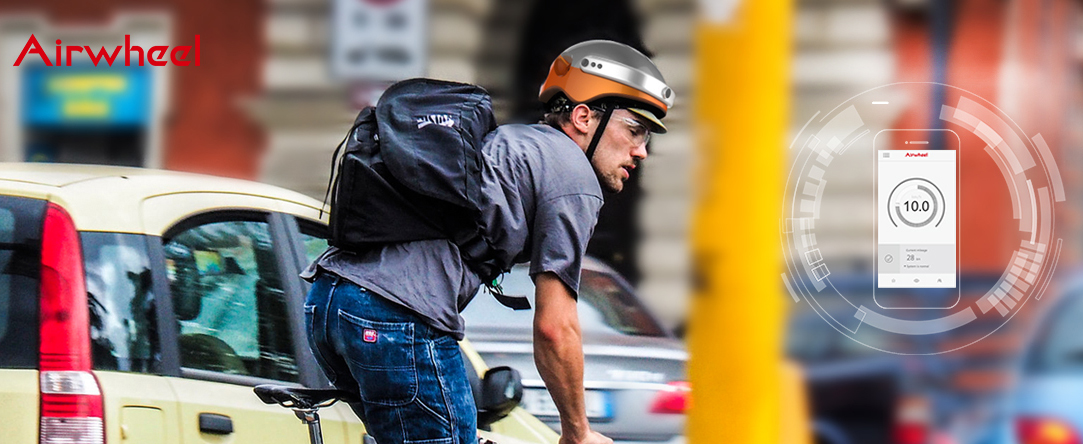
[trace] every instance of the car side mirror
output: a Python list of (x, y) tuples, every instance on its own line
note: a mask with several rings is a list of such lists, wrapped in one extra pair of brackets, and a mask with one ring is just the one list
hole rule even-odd
[(493, 423), (508, 416), (512, 410), (518, 406), (523, 396), (523, 388), (520, 373), (513, 368), (502, 366), (489, 369), (486, 373), (481, 383), (481, 397), (476, 401), (478, 412), (478, 428), (486, 428)]

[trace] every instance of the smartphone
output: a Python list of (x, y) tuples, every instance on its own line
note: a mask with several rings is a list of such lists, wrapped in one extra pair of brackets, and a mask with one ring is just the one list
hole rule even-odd
[[(886, 309), (941, 309), (954, 307), (960, 301), (960, 287), (958, 265), (960, 236), (958, 218), (959, 209), (958, 186), (960, 175), (960, 139), (954, 131), (945, 129), (922, 129), (918, 130), (881, 130), (874, 138), (875, 157), (876, 239), (876, 281), (873, 292), (876, 305)], [(931, 138), (936, 138), (941, 149), (932, 149)]]

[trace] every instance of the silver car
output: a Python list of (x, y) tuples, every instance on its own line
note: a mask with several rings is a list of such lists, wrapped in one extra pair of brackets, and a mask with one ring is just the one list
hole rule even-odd
[[(992, 436), (987, 440), (975, 440), (975, 442), (1002, 444), (1056, 443), (1070, 444), (1083, 442), (1083, 321), (1083, 281), (1076, 277), (1063, 284), (1064, 292), (1036, 319), (1035, 328), (1017, 364), (1015, 385), (1005, 396), (998, 410), (993, 411)], [(1080, 276), (1079, 269), (1063, 273), (1067, 276)], [(1040, 303), (1050, 302), (1042, 299)]]
[[(639, 443), (681, 443), (689, 392), (686, 374), (687, 353), (683, 344), (664, 329), (640, 302), (630, 285), (613, 270), (595, 259), (588, 258), (583, 266), (578, 307), (584, 342), (586, 403), (588, 416), (594, 429), (620, 442)], [(522, 372), (524, 391), (522, 407), (560, 432), (557, 410), (536, 369), (532, 353), (532, 310), (513, 311), (504, 307), (483, 290), (474, 299), (462, 314), (466, 321), (466, 336), (490, 366), (511, 366)], [(502, 286), (506, 294), (527, 296), (533, 304), (534, 286), (528, 274), (529, 266), (517, 266), (503, 278)]]

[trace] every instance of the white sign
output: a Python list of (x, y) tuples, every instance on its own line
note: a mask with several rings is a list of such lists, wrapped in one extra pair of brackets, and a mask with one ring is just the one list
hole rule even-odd
[(700, 0), (698, 3), (701, 16), (709, 23), (714, 24), (727, 24), (731, 22), (737, 10), (741, 3), (741, 0)]
[(334, 0), (332, 11), (331, 71), (333, 76), (341, 80), (358, 81), (395, 81), (424, 75), (426, 67), (427, 15), (427, 0)]

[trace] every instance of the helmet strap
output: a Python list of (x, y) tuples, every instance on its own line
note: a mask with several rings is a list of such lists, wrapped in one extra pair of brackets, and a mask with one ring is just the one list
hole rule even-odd
[(589, 145), (585, 154), (589, 162), (592, 161), (596, 149), (601, 137), (605, 130), (613, 112), (614, 106), (605, 106), (605, 110), (603, 111), (603, 115)]

